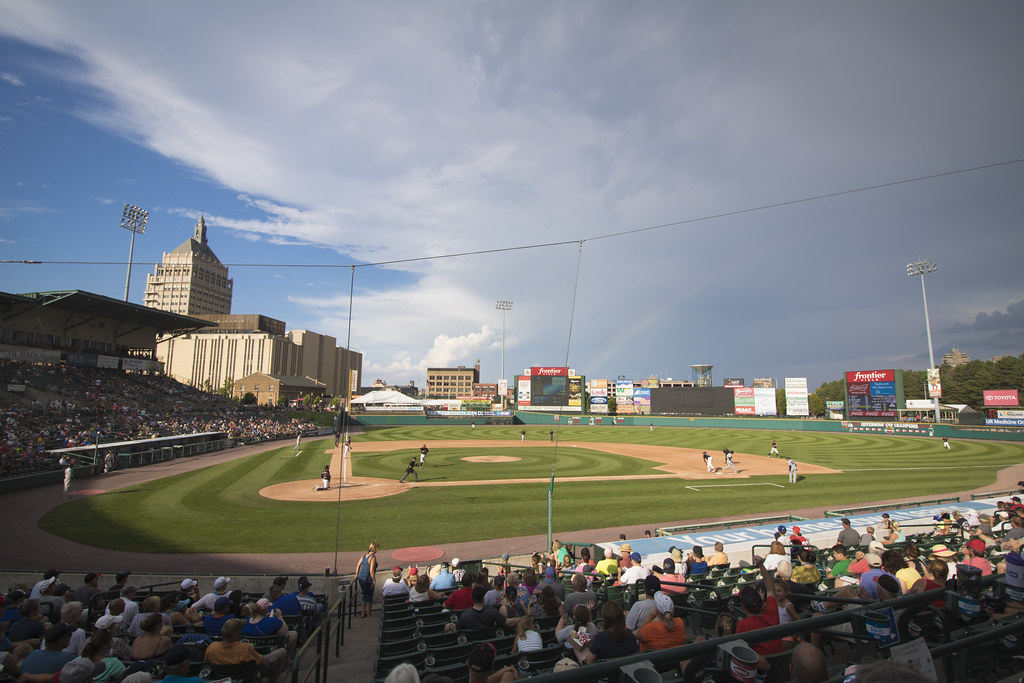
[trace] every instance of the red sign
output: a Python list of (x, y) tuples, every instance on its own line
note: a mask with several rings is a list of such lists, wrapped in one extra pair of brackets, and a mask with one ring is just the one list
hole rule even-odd
[(531, 376), (568, 376), (568, 367), (531, 367)]
[(878, 370), (874, 371), (850, 371), (846, 372), (846, 379), (847, 383), (862, 382), (872, 382), (895, 381), (895, 374), (894, 370)]
[(1015, 406), (1019, 405), (1018, 390), (983, 390), (984, 406)]
[(863, 383), (852, 383), (848, 384), (847, 391), (848, 395), (853, 396), (870, 396), (870, 383), (865, 382)]

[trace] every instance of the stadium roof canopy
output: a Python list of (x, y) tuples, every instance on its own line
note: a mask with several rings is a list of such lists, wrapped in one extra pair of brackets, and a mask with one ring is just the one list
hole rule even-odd
[(119, 334), (123, 335), (149, 328), (156, 332), (182, 332), (215, 326), (215, 323), (123, 301), (80, 290), (36, 292), (14, 294), (0, 292), (0, 304), (4, 308), (2, 319), (8, 321), (41, 309), (51, 313), (60, 313), (76, 327), (102, 320), (111, 320), (118, 324)]

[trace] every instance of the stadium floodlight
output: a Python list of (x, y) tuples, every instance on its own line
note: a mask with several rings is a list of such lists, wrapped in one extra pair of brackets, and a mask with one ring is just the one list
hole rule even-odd
[[(496, 309), (502, 311), (502, 334), (501, 367), (501, 379), (505, 380), (505, 366), (504, 362), (505, 352), (505, 323), (506, 313), (513, 309), (513, 301), (509, 300), (497, 300), (495, 306)], [(502, 410), (504, 410), (505, 404), (505, 395), (502, 393), (501, 400)]]
[(125, 204), (121, 221), (120, 226), (132, 233), (125, 289), (124, 294), (124, 301), (128, 301), (135, 238), (136, 234), (145, 234), (146, 225), (148, 220), (148, 211), (130, 204)]
[[(928, 345), (930, 368), (935, 368), (933, 348), (924, 276), (935, 272), (939, 269), (937, 265), (932, 259), (926, 259), (913, 262), (907, 264), (907, 275), (911, 277), (920, 276), (924, 306), (926, 327), (926, 333)], [(934, 397), (934, 423), (937, 425), (941, 424), (939, 397)]]

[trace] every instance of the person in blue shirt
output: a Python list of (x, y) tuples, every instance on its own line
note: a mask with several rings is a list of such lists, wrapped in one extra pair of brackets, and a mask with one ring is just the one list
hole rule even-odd
[(449, 569), (449, 564), (445, 562), (441, 564), (441, 569), (437, 576), (431, 581), (430, 588), (433, 590), (440, 591), (451, 590), (456, 587), (456, 581), (454, 576)]
[(224, 623), (235, 616), (232, 612), (232, 604), (230, 598), (223, 596), (216, 600), (213, 613), (204, 617), (203, 624), (203, 629), (206, 634), (212, 636), (219, 636)]
[(178, 644), (168, 649), (163, 658), (165, 666), (165, 675), (162, 680), (166, 683), (206, 683), (202, 677), (187, 677), (192, 661), (190, 649), (186, 645)]

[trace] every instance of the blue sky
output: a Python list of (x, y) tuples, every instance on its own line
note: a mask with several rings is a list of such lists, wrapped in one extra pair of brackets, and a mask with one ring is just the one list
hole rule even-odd
[[(1024, 90), (1020, 86), (1024, 8), (1019, 3), (885, 2), (844, 3), (392, 2), (272, 2), (80, 3), (2, 0), (0, 21), (0, 259), (126, 262), (130, 235), (117, 225), (125, 202), (150, 210), (148, 233), (136, 240), (130, 300), (139, 302), (152, 265), (189, 236), (200, 212), (206, 215), (211, 249), (232, 266), (235, 312), (263, 314), (346, 340), (350, 265), (559, 242), (566, 245), (356, 269), (351, 346), (364, 352), (364, 379), (423, 383), (426, 367), (481, 363), (485, 381), (500, 375), (501, 323), (495, 299), (515, 301), (507, 320), (505, 372), (566, 362), (589, 377), (689, 377), (691, 363), (713, 363), (715, 378), (807, 376), (812, 388), (848, 369), (925, 368), (928, 355), (919, 282), (905, 276), (906, 262), (931, 257), (941, 268), (926, 282), (937, 356), (956, 345), (975, 359), (1024, 352), (1024, 229), (1024, 162), (604, 239), (595, 237), (1024, 158)], [(0, 290), (16, 292), (77, 288), (121, 298), (126, 266), (0, 264)]]

